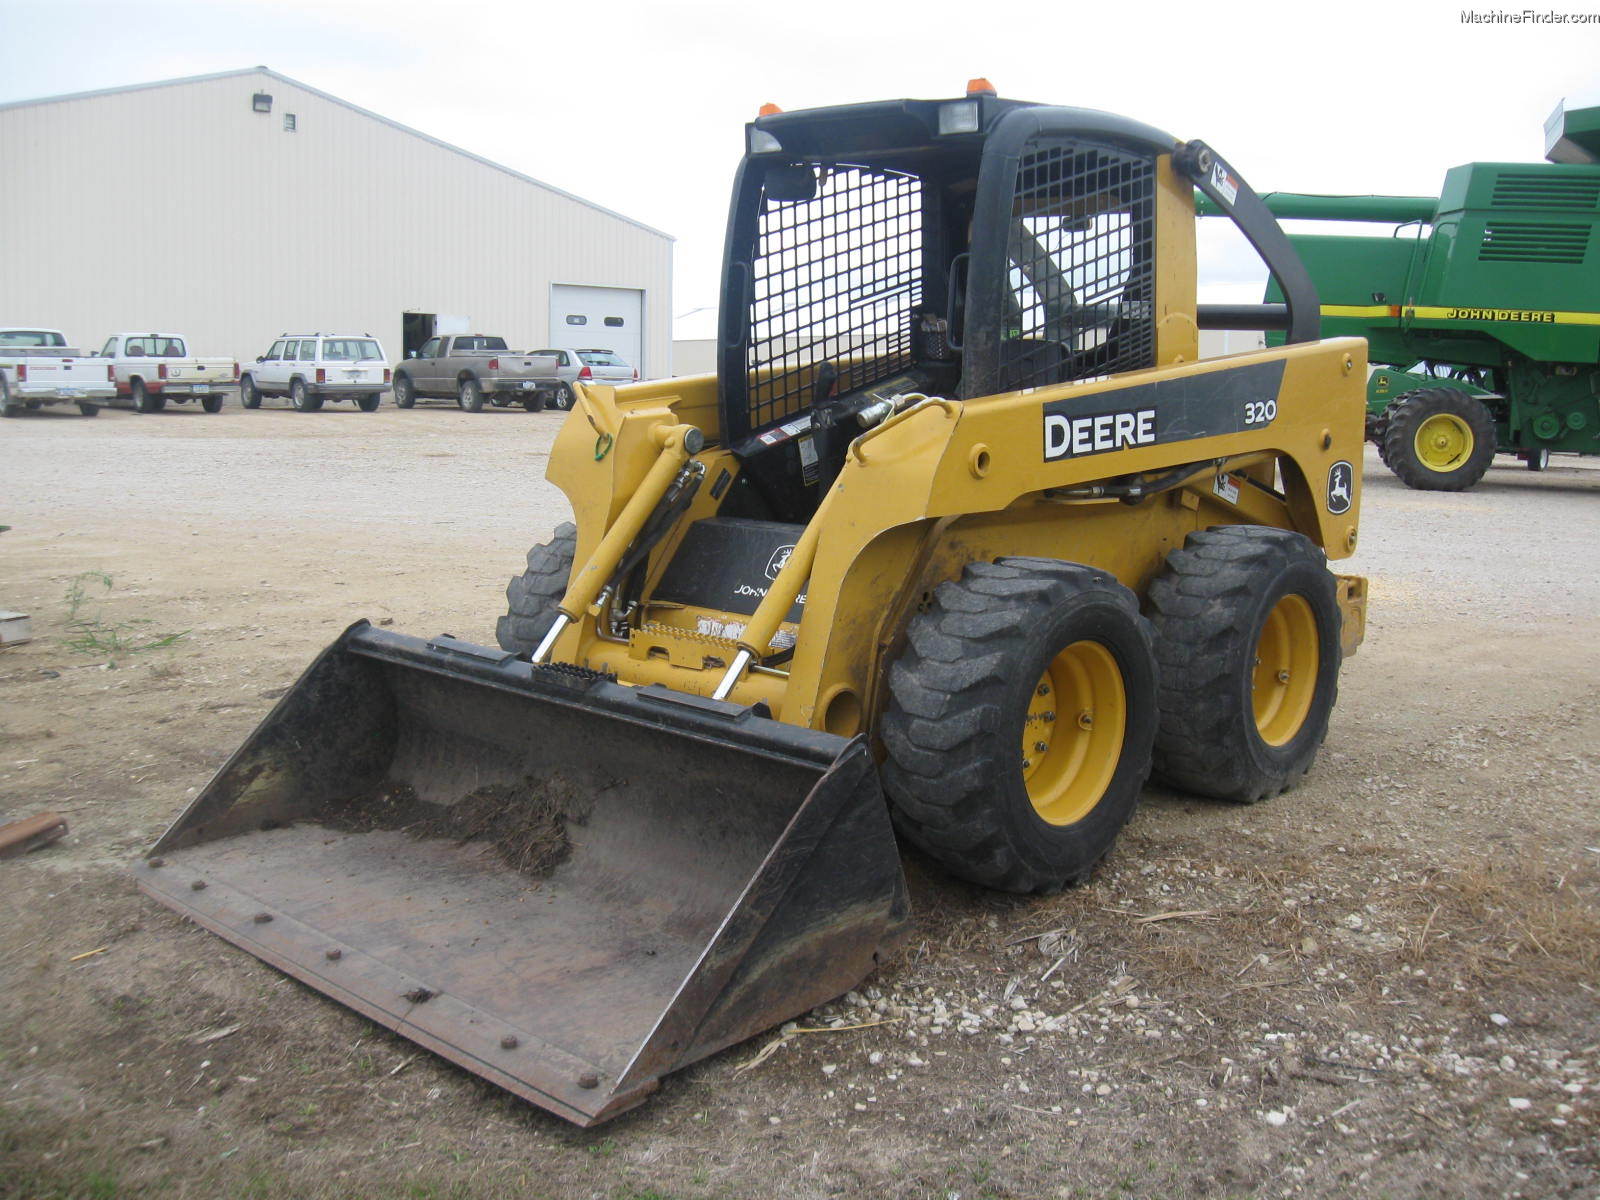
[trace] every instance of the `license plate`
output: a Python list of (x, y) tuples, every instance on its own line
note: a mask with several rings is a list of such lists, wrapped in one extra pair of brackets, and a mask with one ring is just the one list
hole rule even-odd
[(62, 387), (57, 390), (60, 397), (67, 398), (76, 398), (83, 394), (80, 389), (68, 387)]
[(210, 391), (209, 385), (201, 385), (197, 384), (192, 387), (192, 394), (197, 395), (208, 395)]
[(532, 381), (523, 381), (520, 387), (524, 390), (531, 390), (535, 387), (535, 383)]

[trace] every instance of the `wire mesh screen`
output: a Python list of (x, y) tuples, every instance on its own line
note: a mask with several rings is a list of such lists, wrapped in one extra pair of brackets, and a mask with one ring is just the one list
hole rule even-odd
[(1154, 365), (1155, 348), (1154, 291), (1154, 160), (1115, 149), (1087, 145), (1040, 143), (1020, 159), (1008, 246), (1008, 270), (998, 367), (1001, 391), (1090, 378)]
[(749, 426), (753, 431), (797, 413), (810, 402), (810, 368), (831, 361), (838, 370), (837, 392), (848, 391), (895, 374), (911, 362), (911, 313), (921, 300), (922, 196), (918, 177), (859, 166), (812, 164), (818, 176), (817, 194), (809, 200), (781, 201), (763, 197), (755, 259), (747, 363)]

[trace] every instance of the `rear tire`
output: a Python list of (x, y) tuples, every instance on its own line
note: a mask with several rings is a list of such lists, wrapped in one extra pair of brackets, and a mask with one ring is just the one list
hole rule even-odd
[(291, 382), (290, 391), (291, 403), (295, 410), (303, 412), (317, 412), (323, 407), (323, 397), (309, 392), (308, 386), (302, 378), (296, 378)]
[(152, 400), (143, 381), (136, 379), (130, 383), (130, 396), (133, 411), (137, 413), (146, 414), (156, 411), (152, 404)]
[(540, 391), (523, 400), (523, 406), (526, 412), (535, 413), (544, 411), (546, 407), (546, 394)]
[(552, 401), (552, 406), (559, 410), (568, 410), (573, 406), (574, 394), (570, 385), (566, 383), (561, 383), (555, 392)]
[(372, 393), (357, 396), (357, 403), (361, 411), (369, 413), (377, 411), (381, 403), (381, 393)]
[(1131, 816), (1150, 770), (1155, 725), (1156, 670), (1149, 623), (1139, 615), (1134, 595), (1108, 574), (1086, 566), (1049, 559), (1009, 558), (967, 565), (960, 581), (940, 584), (929, 608), (912, 619), (905, 648), (889, 672), (890, 699), (880, 727), (887, 754), (882, 775), (899, 831), (953, 873), (984, 886), (1018, 892), (1049, 892), (1086, 879)]
[(458, 388), (458, 406), (464, 411), (471, 413), (477, 413), (482, 410), (484, 398), (481, 386), (475, 378), (469, 377), (460, 381)]
[(401, 374), (395, 374), (393, 385), (393, 394), (396, 407), (402, 409), (411, 409), (416, 401), (416, 391), (413, 383), (407, 375)]
[(1182, 548), (1169, 553), (1164, 571), (1152, 582), (1148, 595), (1161, 675), (1160, 722), (1154, 757), (1155, 775), (1182, 790), (1250, 804), (1282, 792), (1306, 774), (1324, 740), (1337, 692), (1342, 621), (1336, 598), (1336, 584), (1322, 551), (1299, 533), (1257, 526), (1230, 526), (1191, 533)]
[(9, 386), (4, 376), (0, 374), (0, 418), (15, 418), (20, 416), (23, 410), (23, 405), (15, 402), (10, 397)]
[(201, 403), (203, 410), (207, 413), (215, 414), (221, 411), (223, 404), (223, 397), (219, 395), (209, 395), (201, 398)]
[(240, 380), (240, 396), (242, 406), (246, 409), (259, 409), (262, 399), (261, 394), (254, 381), (250, 376), (246, 375)]
[(1414, 390), (1399, 397), (1387, 409), (1382, 460), (1409, 487), (1421, 490), (1461, 491), (1476, 485), (1487, 470), (1497, 449), (1494, 419), (1482, 400), (1454, 388), (1441, 387)]
[(88, 417), (94, 417), (98, 416), (100, 409), (98, 405), (90, 402), (79, 402), (77, 405), (81, 415)]
[(528, 553), (526, 571), (511, 580), (506, 590), (508, 612), (496, 621), (496, 639), (502, 649), (522, 654), (530, 653), (538, 646), (558, 615), (557, 606), (566, 592), (576, 552), (576, 526), (568, 521), (556, 527), (551, 541), (534, 546)]

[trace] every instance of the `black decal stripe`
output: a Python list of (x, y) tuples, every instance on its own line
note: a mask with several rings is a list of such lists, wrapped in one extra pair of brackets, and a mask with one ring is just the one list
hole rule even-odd
[[(1107, 392), (1061, 398), (1043, 404), (1043, 416), (1074, 420), (1112, 413), (1130, 413), (1149, 408), (1156, 410), (1156, 444), (1193, 440), (1270, 426), (1272, 420), (1246, 424), (1246, 405), (1277, 400), (1286, 365), (1280, 358), (1178, 379), (1168, 379)], [(1111, 452), (1107, 449), (1074, 455), (1066, 451), (1051, 455), (1046, 441), (1046, 462)]]

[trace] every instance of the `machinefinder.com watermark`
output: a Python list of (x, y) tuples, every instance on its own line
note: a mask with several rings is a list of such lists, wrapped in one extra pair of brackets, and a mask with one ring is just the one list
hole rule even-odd
[(1519, 10), (1460, 10), (1460, 22), (1465, 24), (1522, 25), (1562, 24), (1567, 25), (1600, 25), (1600, 12), (1577, 13), (1530, 9)]

